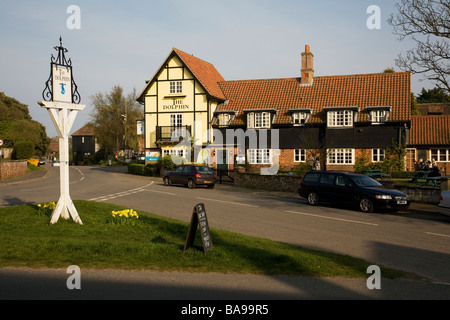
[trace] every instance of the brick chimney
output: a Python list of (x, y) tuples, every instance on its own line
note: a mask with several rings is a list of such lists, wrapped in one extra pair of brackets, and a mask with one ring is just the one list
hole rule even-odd
[(309, 45), (305, 45), (305, 50), (306, 51), (301, 54), (302, 59), (301, 72), (301, 84), (311, 84), (314, 76), (313, 62), (314, 56), (310, 51), (310, 49)]

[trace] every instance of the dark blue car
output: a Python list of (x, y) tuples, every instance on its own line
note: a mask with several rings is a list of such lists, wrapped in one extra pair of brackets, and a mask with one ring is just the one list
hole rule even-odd
[(305, 198), (310, 205), (319, 205), (320, 202), (325, 202), (352, 205), (357, 205), (362, 212), (369, 213), (374, 211), (374, 209), (387, 209), (392, 211), (396, 211), (407, 208), (410, 204), (410, 200), (408, 199), (407, 195), (397, 190), (385, 188), (381, 183), (365, 175), (328, 171), (311, 171), (305, 173), (300, 183), (298, 190), (300, 196)]

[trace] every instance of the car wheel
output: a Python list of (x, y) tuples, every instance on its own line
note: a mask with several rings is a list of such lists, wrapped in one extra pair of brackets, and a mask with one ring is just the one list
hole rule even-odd
[(309, 194), (308, 192), (307, 200), (308, 204), (315, 206), (317, 206), (319, 203), (319, 198), (318, 194), (314, 192), (310, 192)]
[(165, 177), (164, 180), (164, 184), (165, 186), (169, 186), (173, 183), (171, 183), (171, 179), (167, 177)]
[(369, 198), (365, 197), (362, 197), (359, 203), (360, 210), (365, 213), (369, 213), (373, 212), (373, 203)]
[(191, 189), (195, 188), (195, 183), (191, 178), (188, 182), (187, 186), (189, 186), (187, 187)]

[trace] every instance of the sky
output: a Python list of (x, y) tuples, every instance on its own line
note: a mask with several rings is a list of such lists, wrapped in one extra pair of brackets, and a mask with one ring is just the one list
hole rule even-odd
[[(85, 109), (79, 112), (70, 133), (75, 132), (91, 120), (93, 94), (108, 93), (116, 85), (122, 86), (126, 95), (134, 90), (139, 94), (170, 53), (173, 47), (212, 63), (226, 80), (243, 80), (300, 77), (301, 53), (308, 44), (314, 56), (315, 76), (377, 73), (392, 67), (399, 72), (394, 60), (402, 53), (415, 47), (411, 40), (400, 41), (386, 21), (391, 14), (396, 12), (395, 5), (400, 1), (386, 0), (159, 0), (139, 0), (41, 1), (1, 0), (0, 8), (0, 91), (28, 106), (32, 119), (44, 124), (48, 136), (55, 137), (57, 133), (47, 111), (38, 105), (50, 73), (50, 57), (57, 54), (53, 47), (58, 46), (60, 35), (73, 65), (73, 75)], [(423, 80), (422, 75), (412, 75), (411, 89), (417, 96), (423, 88), (432, 89), (435, 84)], [(378, 15), (367, 8), (374, 5), (380, 9)], [(379, 16), (379, 28), (368, 28), (376, 22)], [(68, 10), (74, 4), (80, 11)]]

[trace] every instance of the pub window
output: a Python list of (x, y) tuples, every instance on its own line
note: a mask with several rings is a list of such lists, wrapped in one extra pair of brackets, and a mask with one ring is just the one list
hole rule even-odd
[(271, 149), (250, 149), (249, 148), (248, 153), (249, 164), (271, 164)]
[(219, 126), (228, 126), (230, 122), (231, 118), (231, 115), (226, 113), (221, 113), (223, 114), (219, 114), (218, 118), (219, 122)]
[(186, 150), (182, 149), (171, 149), (167, 150), (163, 150), (163, 156), (168, 156), (166, 155), (174, 156), (178, 156), (184, 158), (185, 158), (185, 154)]
[(256, 129), (261, 128), (270, 128), (270, 119), (271, 117), (269, 112), (252, 112), (247, 114), (247, 127)]
[(386, 122), (388, 115), (388, 111), (386, 110), (373, 110), (371, 111), (370, 112), (370, 118), (372, 123), (382, 123)]
[(306, 149), (295, 149), (294, 152), (294, 162), (306, 162)]
[(346, 164), (353, 165), (354, 163), (354, 149), (328, 149), (327, 154), (327, 164), (333, 165), (334, 164)]
[(450, 149), (431, 149), (431, 158), (438, 162), (450, 162)]
[(385, 150), (383, 149), (372, 149), (372, 162), (382, 162), (384, 160), (385, 156)]
[(353, 111), (349, 110), (340, 110), (338, 111), (328, 111), (327, 114), (327, 126), (330, 127), (352, 127), (353, 125)]
[(304, 125), (307, 121), (309, 117), (309, 113), (305, 112), (295, 112), (293, 113), (292, 114), (292, 123), (295, 125)]
[(177, 94), (182, 93), (182, 81), (171, 81), (170, 84), (170, 94)]

